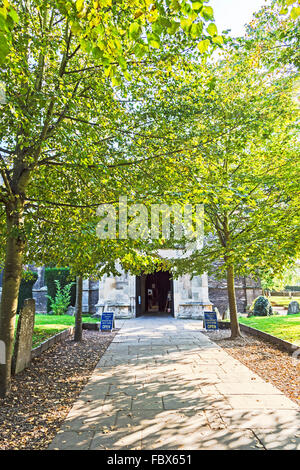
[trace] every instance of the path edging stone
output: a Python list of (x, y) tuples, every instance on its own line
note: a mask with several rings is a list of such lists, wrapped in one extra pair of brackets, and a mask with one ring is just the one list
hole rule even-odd
[(34, 358), (38, 357), (44, 352), (54, 345), (55, 344), (63, 341), (74, 334), (74, 327), (71, 327), (58, 333), (49, 338), (36, 347), (31, 350), (31, 360)]
[[(265, 339), (267, 341), (288, 352), (291, 354), (300, 348), (298, 345), (289, 342), (277, 337), (270, 334), (249, 326), (240, 323), (239, 325), (241, 330), (246, 333)], [(230, 322), (220, 321), (218, 323), (220, 329), (230, 329)]]
[[(52, 336), (43, 342), (38, 346), (32, 349), (31, 352), (31, 360), (34, 358), (38, 357), (44, 352), (54, 345), (55, 344), (63, 341), (74, 334), (74, 327), (71, 327), (58, 333)], [(82, 324), (82, 328), (88, 330), (99, 330), (99, 327), (100, 323), (90, 323), (86, 322)]]

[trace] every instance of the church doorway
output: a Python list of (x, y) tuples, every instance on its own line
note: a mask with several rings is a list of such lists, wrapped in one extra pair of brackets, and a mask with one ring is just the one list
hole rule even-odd
[(158, 271), (151, 274), (145, 274), (136, 277), (136, 316), (139, 316), (147, 314), (152, 315), (166, 315), (174, 316), (173, 295), (173, 282), (171, 273), (168, 271)]

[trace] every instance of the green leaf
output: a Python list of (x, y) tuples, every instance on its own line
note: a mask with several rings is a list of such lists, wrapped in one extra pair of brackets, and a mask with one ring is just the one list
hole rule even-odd
[(81, 11), (83, 8), (84, 0), (77, 0), (76, 3), (76, 8), (78, 12), (82, 12)]
[(190, 31), (191, 37), (194, 39), (196, 39), (200, 37), (202, 33), (203, 28), (203, 24), (201, 21), (200, 23), (196, 23), (192, 24)]
[(205, 20), (213, 20), (214, 17), (213, 8), (208, 6), (205, 6), (201, 11), (201, 16), (203, 16)]
[(178, 0), (172, 0), (171, 3), (171, 5), (170, 5), (172, 9), (172, 10), (176, 11), (180, 11), (181, 7), (180, 2), (179, 4)]
[(170, 26), (169, 28), (168, 26), (167, 32), (172, 35), (175, 34), (178, 29), (180, 25), (180, 23), (175, 21), (172, 21), (171, 25)]
[(78, 22), (74, 22), (73, 24), (72, 22), (71, 29), (71, 30), (75, 35), (79, 33), (81, 30), (80, 24)]
[(120, 86), (121, 82), (121, 78), (119, 74), (115, 74), (117, 75), (113, 75), (111, 78), (112, 84), (114, 86)]
[(196, 11), (200, 10), (203, 4), (203, 3), (197, 0), (196, 1), (192, 1), (192, 9)]
[(290, 15), (292, 19), (297, 19), (300, 14), (300, 7), (295, 7), (293, 8), (292, 9)]
[(207, 32), (212, 36), (216, 36), (218, 33), (218, 31), (216, 25), (214, 23), (210, 23), (207, 28)]
[(159, 49), (160, 47), (160, 42), (155, 39), (151, 39), (148, 41), (150, 46), (154, 48)]
[(0, 14), (5, 20), (7, 17), (7, 12), (6, 8), (0, 8)]
[(200, 41), (197, 46), (199, 50), (201, 53), (205, 53), (208, 49), (210, 45), (210, 41), (207, 39)]
[(221, 46), (223, 43), (224, 45), (224, 40), (223, 36), (216, 36), (212, 38), (213, 43), (214, 43)]
[(0, 63), (3, 63), (10, 50), (9, 45), (7, 41), (7, 39), (5, 35), (0, 33)]
[(142, 31), (141, 28), (140, 24), (136, 22), (132, 23), (131, 22), (129, 29), (129, 37), (134, 40), (138, 39), (140, 36)]
[(184, 32), (185, 31), (187, 34), (190, 30), (192, 25), (192, 21), (190, 19), (186, 18), (182, 18), (180, 21), (181, 26)]
[(140, 44), (136, 44), (136, 46), (134, 48), (134, 53), (137, 58), (141, 58), (144, 57), (147, 52), (147, 47), (144, 47), (146, 46)]
[(15, 23), (19, 24), (19, 17), (15, 9), (13, 8), (11, 8), (8, 13), (10, 17), (11, 17), (14, 22)]
[(98, 46), (97, 46), (92, 49), (92, 53), (93, 57), (97, 59), (97, 58), (101, 58), (102, 56), (102, 52)]

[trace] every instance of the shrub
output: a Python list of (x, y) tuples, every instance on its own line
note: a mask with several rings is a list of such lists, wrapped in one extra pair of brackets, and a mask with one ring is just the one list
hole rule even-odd
[(52, 310), (54, 315), (63, 315), (66, 311), (69, 305), (70, 305), (71, 295), (70, 291), (74, 283), (70, 283), (66, 285), (62, 288), (59, 280), (55, 280), (56, 288), (56, 294), (54, 298), (48, 295), (47, 296), (48, 300), (50, 301), (50, 305), (51, 309)]
[(263, 296), (259, 296), (255, 301), (254, 303), (253, 314), (255, 316), (268, 316), (273, 315), (273, 310), (268, 298)]
[(58, 280), (60, 283), (61, 288), (64, 288), (68, 283), (72, 282), (71, 292), (70, 293), (71, 297), (70, 301), (70, 305), (75, 306), (76, 300), (76, 287), (75, 283), (73, 284), (74, 279), (70, 278), (70, 268), (65, 268), (47, 267), (45, 270), (45, 284), (47, 287), (48, 298), (47, 307), (47, 312), (49, 313), (51, 309), (51, 303), (50, 298), (54, 299), (56, 294), (57, 289), (55, 281)]
[(23, 308), (24, 302), (27, 299), (32, 298), (32, 289), (38, 277), (38, 275), (36, 272), (28, 270), (29, 271), (24, 271), (23, 274), (21, 281), (19, 290), (18, 303), (17, 311), (19, 314), (19, 311)]

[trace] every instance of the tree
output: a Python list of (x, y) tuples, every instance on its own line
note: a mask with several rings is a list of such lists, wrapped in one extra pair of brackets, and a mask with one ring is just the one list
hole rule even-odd
[(9, 388), (11, 356), (14, 336), (14, 327), (22, 265), (25, 259), (39, 258), (39, 247), (33, 243), (37, 221), (43, 221), (45, 229), (43, 236), (47, 238), (47, 228), (63, 222), (67, 210), (73, 222), (78, 217), (87, 217), (89, 210), (95, 210), (100, 203), (114, 200), (123, 183), (122, 169), (128, 165), (123, 150), (127, 108), (118, 98), (117, 86), (131, 77), (126, 72), (127, 66), (136, 67), (148, 57), (153, 66), (159, 60), (176, 60), (176, 56), (187, 48), (194, 48), (200, 43), (199, 53), (222, 42), (213, 26), (213, 13), (211, 8), (201, 2), (151, 2), (139, 0), (122, 2), (122, 10), (118, 2), (48, 1), (35, 0), (28, 2), (15, 0), (7, 14), (18, 22), (12, 32), (10, 47), (5, 56), (6, 61), (1, 71), (0, 80), (7, 85), (7, 104), (1, 107), (0, 201), (3, 212), (1, 216), (4, 268), (0, 318), (0, 339), (6, 344), (6, 364), (0, 366), (0, 396), (4, 396)]
[[(296, 256), (299, 249), (299, 200), (298, 196), (299, 176), (296, 163), (299, 159), (299, 146), (297, 138), (297, 109), (290, 96), (295, 76), (279, 75), (253, 66), (253, 54), (248, 56), (230, 50), (220, 62), (205, 69), (193, 64), (189, 68), (177, 70), (169, 78), (161, 73), (154, 76), (148, 95), (137, 114), (142, 128), (144, 122), (153, 122), (147, 131), (163, 143), (165, 157), (154, 164), (165, 183), (165, 195), (173, 203), (204, 204), (207, 240), (203, 249), (194, 251), (189, 257), (173, 260), (175, 275), (187, 273), (201, 274), (205, 271), (226, 275), (231, 324), (232, 339), (240, 334), (236, 306), (234, 281), (236, 275), (251, 275), (257, 277), (258, 271), (271, 266), (279, 272)], [(135, 99), (141, 99), (146, 94), (140, 89), (135, 91)]]
[(271, 269), (269, 271), (265, 270), (260, 273), (261, 282), (263, 290), (268, 291), (280, 289), (279, 290), (287, 289), (290, 286), (294, 286), (298, 285), (300, 280), (299, 271), (297, 263), (292, 264), (285, 269), (285, 270), (279, 273)]
[[(263, 7), (254, 17), (246, 29), (246, 46), (245, 53), (247, 54), (252, 51), (256, 64), (260, 64), (266, 67), (270, 70), (279, 70), (288, 73), (299, 70), (300, 62), (299, 50), (300, 44), (300, 36), (298, 22), (295, 15), (300, 14), (300, 8), (295, 6), (286, 7), (282, 9), (278, 7), (278, 2), (274, 2), (269, 6)], [(289, 2), (288, 0), (284, 3), (290, 4), (295, 4), (299, 2)], [(243, 40), (239, 40), (237, 44), (242, 44)]]

